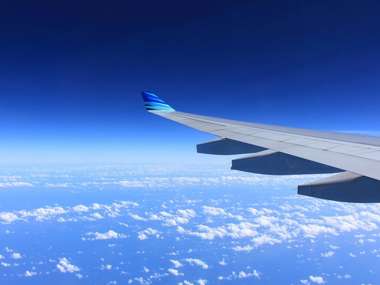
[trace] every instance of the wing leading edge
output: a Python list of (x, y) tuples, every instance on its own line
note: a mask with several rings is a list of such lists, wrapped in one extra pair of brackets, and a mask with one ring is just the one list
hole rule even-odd
[(147, 111), (154, 114), (198, 130), (212, 134), (220, 138), (217, 140), (197, 145), (197, 152), (218, 155), (245, 154), (246, 156), (233, 160), (232, 169), (255, 173), (276, 175), (339, 173), (320, 181), (298, 186), (298, 194), (329, 200), (367, 203), (380, 201), (380, 138), (376, 137), (329, 132), (322, 132), (300, 129), (260, 124), (247, 123), (180, 112), (176, 111), (156, 95), (150, 92), (143, 92), (143, 97)]

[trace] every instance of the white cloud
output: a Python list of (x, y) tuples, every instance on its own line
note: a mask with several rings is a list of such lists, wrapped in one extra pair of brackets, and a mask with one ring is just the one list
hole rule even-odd
[(246, 272), (248, 271), (240, 270), (238, 273), (234, 271), (229, 275), (227, 276), (220, 276), (219, 275), (218, 280), (231, 280), (242, 279), (253, 278), (260, 279), (261, 277), (261, 273), (255, 269), (251, 271)]
[(258, 214), (258, 210), (254, 208), (248, 208), (247, 210), (253, 215), (257, 215)]
[(353, 277), (349, 274), (346, 274), (342, 275), (338, 274), (337, 277), (339, 279), (350, 279)]
[(213, 207), (207, 206), (203, 206), (203, 212), (207, 215), (217, 216), (222, 215), (227, 215), (226, 211), (222, 208)]
[(63, 273), (73, 273), (78, 272), (80, 271), (79, 267), (76, 266), (71, 263), (70, 262), (66, 257), (64, 257), (59, 259), (59, 263), (56, 266), (59, 271)]
[(41, 221), (48, 220), (65, 214), (68, 212), (62, 207), (57, 207), (59, 206), (54, 207), (46, 206), (48, 207), (33, 209), (35, 210), (26, 211), (28, 210), (22, 210), (18, 212), (19, 217), (23, 219), (33, 218), (37, 221)]
[[(202, 224), (195, 225), (191, 224), (179, 224), (173, 221), (172, 225), (177, 225), (177, 232), (182, 235), (194, 236), (206, 240), (210, 240), (226, 238), (235, 239), (249, 239), (242, 245), (234, 243), (232, 248), (236, 251), (250, 251), (258, 247), (278, 244), (286, 242), (299, 244), (303, 240), (309, 239), (312, 240), (320, 236), (335, 235), (339, 235), (345, 232), (358, 231), (373, 231), (380, 228), (380, 209), (380, 205), (366, 205), (366, 207), (358, 205), (334, 204), (331, 210), (331, 203), (318, 200), (309, 200), (308, 204), (299, 205), (290, 200), (293, 203), (286, 202), (279, 206), (273, 206), (269, 204), (266, 208), (255, 207), (241, 210), (237, 213), (229, 212), (221, 207), (217, 207), (203, 206), (203, 212), (205, 220)], [(166, 215), (156, 214), (151, 214), (151, 220), (162, 220), (166, 223), (170, 220), (175, 219), (165, 211)], [(209, 216), (219, 216), (217, 223), (207, 217)], [(324, 207), (330, 211), (333, 210), (333, 214), (327, 215)], [(220, 218), (229, 222), (220, 225)], [(324, 253), (322, 257), (329, 257), (330, 253)], [(234, 218), (237, 222), (231, 222)]]
[(260, 279), (261, 274), (256, 270), (254, 270), (251, 272), (240, 271), (238, 274), (238, 278), (240, 279), (251, 278), (253, 277), (257, 279)]
[(101, 214), (96, 212), (96, 213), (91, 214), (91, 218), (92, 217), (99, 220), (104, 218)]
[(177, 209), (177, 214), (185, 218), (190, 219), (195, 217), (196, 216), (196, 212), (192, 209), (179, 209), (178, 211)]
[(321, 234), (329, 234), (336, 235), (337, 233), (335, 229), (333, 228), (322, 225), (314, 224), (306, 224), (299, 227), (302, 229), (306, 237), (311, 237), (313, 238)]
[(235, 245), (232, 249), (235, 251), (240, 252), (249, 252), (253, 250), (254, 248), (253, 246), (249, 245), (242, 246), (238, 245), (236, 247)]
[(229, 237), (233, 239), (251, 238), (257, 235), (257, 231), (255, 230), (256, 226), (254, 224), (247, 222), (243, 222), (236, 224), (230, 223), (223, 226), (215, 227), (214, 228), (206, 225), (197, 225), (198, 230), (196, 231), (186, 230), (182, 227), (177, 227), (177, 231), (182, 234), (185, 234), (200, 237), (201, 239), (212, 240), (216, 238), (220, 238)]
[(173, 214), (166, 211), (161, 211), (157, 213), (149, 215), (149, 220), (154, 221), (160, 221), (162, 222), (164, 226), (170, 226), (168, 227), (181, 225), (189, 223), (190, 220), (196, 216), (196, 212), (194, 210), (190, 209), (180, 209), (176, 211), (176, 214)]
[(329, 251), (321, 253), (321, 256), (326, 258), (331, 257), (336, 254), (335, 253), (334, 251)]
[(79, 204), (81, 205), (77, 205), (73, 207), (72, 206), (73, 211), (78, 212), (88, 212), (89, 210), (89, 208), (87, 206), (83, 205)]
[(152, 228), (148, 228), (146, 229), (138, 232), (138, 239), (140, 240), (144, 240), (148, 239), (149, 236), (155, 236), (157, 239), (159, 236), (159, 232), (156, 230)]
[(181, 276), (184, 274), (178, 271), (178, 270), (173, 268), (169, 268), (168, 271), (169, 273), (175, 276)]
[(195, 231), (187, 230), (180, 226), (177, 227), (177, 232), (181, 234), (185, 234), (200, 237), (201, 239), (212, 240), (218, 237), (221, 238), (226, 237), (227, 233), (224, 227), (220, 227), (212, 228), (206, 225), (198, 225), (198, 227), (199, 231)]
[(105, 264), (101, 265), (101, 270), (105, 270), (109, 271), (113, 269), (111, 268), (114, 267), (110, 264), (106, 264), (104, 265)]
[(10, 253), (14, 252), (14, 250), (8, 247), (5, 247), (5, 251), (8, 253)]
[(173, 265), (175, 268), (179, 268), (183, 266), (183, 265), (180, 261), (176, 260), (170, 260), (170, 261)]
[(135, 281), (137, 281), (135, 282), (141, 285), (150, 285), (151, 283), (149, 279), (145, 279), (142, 277), (136, 277), (132, 279), (130, 279), (128, 280), (128, 284), (132, 284), (134, 280)]
[(356, 230), (360, 230), (367, 231), (376, 230), (380, 221), (380, 215), (375, 214), (367, 211), (363, 211), (359, 213), (353, 213), (348, 215), (334, 216), (323, 217), (324, 222), (331, 227), (335, 228), (337, 231), (344, 232), (350, 232)]
[(37, 275), (37, 273), (32, 271), (26, 270), (24, 274), (25, 277), (32, 277), (36, 275)]
[(224, 266), (228, 265), (227, 264), (225, 260), (223, 259), (219, 261), (219, 265)]
[(260, 279), (261, 275), (261, 273), (256, 270), (255, 269), (252, 273), (252, 274), (255, 278)]
[(252, 241), (252, 242), (255, 247), (259, 247), (263, 245), (273, 245), (277, 243), (281, 243), (281, 240), (274, 238), (266, 234), (264, 234), (253, 238)]
[(127, 237), (123, 234), (121, 234), (112, 230), (108, 230), (108, 231), (103, 233), (101, 232), (90, 232), (85, 235), (90, 236), (89, 240), (103, 240), (118, 239)]
[(325, 282), (324, 278), (321, 276), (316, 276), (310, 275), (309, 278), (311, 282), (318, 284), (324, 284)]
[(14, 252), (11, 254), (11, 258), (17, 260), (17, 259), (21, 259), (22, 257), (22, 255), (20, 253)]
[(200, 267), (205, 270), (208, 269), (209, 266), (203, 261), (199, 259), (192, 258), (188, 258), (184, 260), (189, 263), (191, 265), (199, 266)]
[(13, 222), (17, 220), (18, 218), (18, 216), (13, 213), (9, 212), (0, 212), (0, 221), (4, 223), (7, 223), (8, 224)]
[(122, 211), (128, 211), (132, 207), (137, 207), (138, 203), (127, 201), (120, 201), (109, 204), (101, 204), (95, 203), (91, 205), (84, 205), (80, 204), (72, 207), (48, 206), (29, 210), (23, 210), (7, 212), (0, 212), (0, 223), (12, 223), (16, 221), (21, 221), (26, 222), (30, 220), (41, 222), (54, 219), (59, 222), (74, 222), (79, 220), (92, 221), (105, 218), (105, 217), (114, 218), (119, 216)]
[(139, 221), (146, 221), (148, 220), (144, 218), (137, 214), (131, 213), (128, 215), (133, 219)]

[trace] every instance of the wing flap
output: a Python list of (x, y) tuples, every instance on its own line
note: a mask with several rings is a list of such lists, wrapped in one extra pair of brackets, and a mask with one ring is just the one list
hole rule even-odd
[(197, 152), (205, 154), (224, 155), (231, 155), (242, 154), (253, 153), (264, 150), (263, 148), (249, 144), (234, 140), (226, 138), (222, 138), (224, 139), (216, 140), (200, 144), (197, 145)]
[(272, 150), (265, 150), (243, 158), (233, 160), (231, 169), (260, 174), (275, 175), (291, 175), (314, 174), (334, 173), (341, 172), (342, 170), (326, 165), (315, 162)]
[(336, 175), (319, 180), (306, 184), (298, 186), (298, 194), (311, 197), (343, 202), (368, 203), (376, 203), (380, 202), (380, 181), (349, 172), (344, 172)]

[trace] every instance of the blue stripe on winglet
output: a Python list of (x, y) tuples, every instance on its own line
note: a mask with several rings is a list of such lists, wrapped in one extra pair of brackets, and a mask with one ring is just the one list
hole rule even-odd
[(155, 94), (151, 92), (145, 91), (144, 92), (143, 90), (142, 95), (144, 101), (144, 105), (147, 111), (156, 111), (171, 112), (175, 111), (171, 106), (166, 103), (160, 98)]

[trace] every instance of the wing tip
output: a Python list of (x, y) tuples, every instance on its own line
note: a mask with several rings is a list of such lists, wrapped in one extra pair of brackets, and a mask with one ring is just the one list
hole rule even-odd
[(174, 112), (175, 110), (168, 104), (154, 93), (149, 91), (142, 91), (142, 97), (144, 102), (144, 106), (147, 111), (170, 112)]

